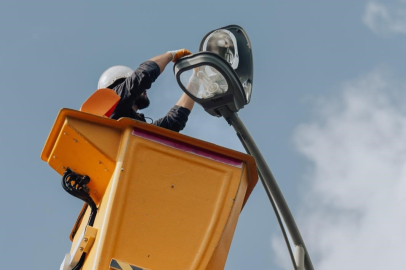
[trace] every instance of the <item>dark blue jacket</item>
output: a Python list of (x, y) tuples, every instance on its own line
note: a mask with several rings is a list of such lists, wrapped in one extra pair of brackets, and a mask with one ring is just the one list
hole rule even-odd
[[(135, 112), (132, 107), (136, 99), (142, 94), (145, 89), (150, 89), (151, 85), (157, 78), (160, 74), (160, 68), (154, 61), (146, 61), (139, 66), (133, 73), (133, 74), (118, 85), (113, 85), (113, 89), (121, 98), (118, 104), (110, 118), (115, 119), (126, 117), (146, 122), (144, 115), (140, 113)], [(165, 116), (153, 122), (152, 124), (177, 132), (178, 132), (184, 128), (191, 110), (175, 105)]]

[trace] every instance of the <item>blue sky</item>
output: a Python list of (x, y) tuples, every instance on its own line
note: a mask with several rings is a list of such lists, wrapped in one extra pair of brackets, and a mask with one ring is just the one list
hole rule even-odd
[[(179, 1), (15, 1), (4, 0), (0, 9), (0, 59), (1, 97), (0, 168), (2, 175), (0, 258), (4, 268), (15, 267), (16, 259), (21, 269), (57, 269), (70, 247), (68, 236), (82, 204), (64, 192), (60, 186), (60, 176), (39, 158), (41, 150), (58, 112), (61, 108), (79, 109), (82, 103), (96, 88), (99, 77), (104, 70), (113, 65), (125, 65), (135, 68), (143, 61), (169, 50), (184, 48), (196, 52), (203, 36), (212, 29), (236, 23), (246, 30), (252, 42), (254, 58), (254, 79), (251, 103), (239, 113), (265, 156), (292, 210), (317, 269), (399, 269), (401, 252), (406, 236), (404, 231), (406, 203), (406, 147), (404, 141), (406, 130), (405, 92), (406, 88), (406, 1), (397, 0), (323, 1), (207, 1), (201, 2)], [(287, 251), (280, 238), (280, 231), (262, 186), (258, 184), (240, 218), (226, 266), (227, 270), (252, 269), (258, 270), (291, 269)], [(222, 119), (212, 117), (196, 106), (183, 133), (204, 140), (240, 151), (244, 151), (230, 126)], [(171, 63), (154, 84), (149, 94), (152, 105), (143, 113), (155, 119), (165, 114), (183, 93), (174, 79)]]

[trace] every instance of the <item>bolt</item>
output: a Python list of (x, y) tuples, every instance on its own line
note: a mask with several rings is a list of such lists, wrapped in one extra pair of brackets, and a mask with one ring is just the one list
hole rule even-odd
[(121, 168), (121, 171), (124, 171), (124, 168)]
[(66, 132), (62, 133), (65, 135), (66, 135)]
[(63, 166), (62, 168), (65, 169), (67, 168)]
[(56, 157), (57, 156), (53, 156), (54, 160)]
[(174, 188), (174, 185), (172, 183), (171, 187)]
[(79, 141), (76, 139), (74, 139), (75, 143), (77, 143)]
[(83, 241), (86, 242), (89, 240), (86, 238), (84, 238)]
[(96, 194), (97, 192), (97, 190), (93, 190), (95, 191), (92, 193)]
[(85, 249), (82, 247), (80, 247), (79, 250), (82, 251)]

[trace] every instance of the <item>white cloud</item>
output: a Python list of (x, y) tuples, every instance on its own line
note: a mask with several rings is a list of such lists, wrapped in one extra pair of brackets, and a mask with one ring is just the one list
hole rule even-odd
[(384, 35), (391, 34), (406, 34), (406, 8), (404, 4), (406, 1), (402, 0), (397, 0), (403, 4), (390, 5), (390, 6), (375, 2), (368, 2), (365, 11), (363, 18), (363, 21), (367, 27), (375, 33)]
[[(378, 69), (363, 77), (344, 85), (341, 94), (337, 97), (326, 98), (320, 102), (316, 120), (301, 125), (297, 128), (294, 138), (298, 151), (310, 161), (305, 183), (301, 189), (306, 193), (298, 223), (316, 269), (380, 269), (402, 269), (404, 264), (402, 258), (406, 236), (405, 226), (406, 222), (406, 113), (404, 104), (406, 104), (406, 87), (396, 82), (386, 70)], [(285, 254), (283, 266), (291, 270), (291, 265), (287, 264)]]

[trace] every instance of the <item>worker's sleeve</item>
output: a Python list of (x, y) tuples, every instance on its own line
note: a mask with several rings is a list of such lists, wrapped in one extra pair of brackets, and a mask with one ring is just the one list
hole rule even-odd
[(132, 74), (130, 77), (126, 78), (124, 82), (120, 84), (112, 89), (121, 97), (114, 113), (118, 115), (121, 114), (120, 111), (125, 111), (130, 110), (135, 100), (142, 94), (145, 89), (150, 89), (152, 83), (157, 79), (160, 74), (160, 68), (155, 62), (151, 61), (146, 61), (139, 66)]
[(179, 106), (175, 105), (167, 114), (166, 116), (159, 119), (153, 122), (154, 125), (168, 129), (177, 132), (184, 129), (185, 126), (188, 119), (188, 117), (191, 111), (189, 109)]

